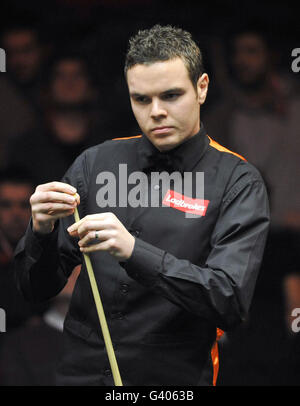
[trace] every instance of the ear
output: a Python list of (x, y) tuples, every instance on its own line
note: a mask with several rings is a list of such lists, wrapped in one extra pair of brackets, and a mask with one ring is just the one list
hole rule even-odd
[(199, 78), (197, 83), (198, 99), (199, 104), (201, 105), (205, 102), (207, 94), (209, 82), (209, 78), (207, 74), (205, 73), (203, 73)]

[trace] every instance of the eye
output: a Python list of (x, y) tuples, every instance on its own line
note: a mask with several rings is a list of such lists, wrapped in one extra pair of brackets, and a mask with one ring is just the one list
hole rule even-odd
[(149, 97), (141, 95), (138, 95), (133, 97), (134, 101), (140, 104), (147, 104), (151, 102), (149, 101), (151, 101)]
[(177, 99), (181, 94), (177, 93), (166, 93), (168, 94), (164, 94), (162, 97), (163, 100), (168, 101), (172, 101)]

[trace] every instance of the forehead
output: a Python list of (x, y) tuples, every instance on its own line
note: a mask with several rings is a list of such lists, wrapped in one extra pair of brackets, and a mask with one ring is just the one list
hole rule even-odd
[(258, 34), (252, 33), (246, 33), (237, 37), (234, 42), (235, 48), (237, 50), (241, 50), (247, 48), (251, 48), (249, 49), (256, 48), (254, 49), (264, 50), (266, 47), (264, 40)]
[(181, 58), (176, 58), (174, 59), (165, 61), (161, 61), (149, 64), (138, 64), (129, 69), (127, 73), (127, 81), (130, 93), (151, 94), (159, 93), (174, 88), (184, 88), (192, 87), (192, 83), (189, 77), (188, 71), (184, 63)]
[(65, 59), (58, 62), (54, 69), (56, 73), (59, 72), (64, 72), (83, 71), (84, 69), (82, 62), (80, 60), (72, 59)]
[(35, 35), (32, 31), (28, 30), (16, 31), (9, 32), (4, 35), (3, 40), (5, 42), (6, 46), (16, 46), (35, 42)]
[(32, 188), (30, 185), (24, 184), (6, 182), (1, 184), (0, 185), (0, 198), (12, 199), (13, 200), (21, 199), (25, 197), (27, 198), (32, 192)]

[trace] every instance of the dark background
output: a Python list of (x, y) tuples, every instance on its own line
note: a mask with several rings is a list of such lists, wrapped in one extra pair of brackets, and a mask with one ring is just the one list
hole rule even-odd
[[(218, 101), (219, 89), (214, 83), (214, 74), (211, 49), (214, 38), (222, 39), (225, 51), (225, 63), (230, 56), (226, 52), (231, 35), (240, 28), (252, 23), (264, 31), (269, 40), (275, 56), (276, 70), (291, 73), (292, 49), (300, 47), (300, 33), (299, 14), (294, 1), (205, 1), (118, 0), (70, 0), (34, 1), (2, 0), (0, 8), (0, 32), (13, 23), (27, 23), (36, 27), (40, 33), (43, 45), (50, 55), (65, 49), (78, 51), (85, 56), (94, 79), (95, 86), (99, 89), (102, 106), (105, 110), (111, 122), (111, 128), (122, 135), (134, 135), (136, 124), (131, 112), (127, 90), (123, 75), (123, 68), (128, 39), (139, 29), (148, 28), (157, 23), (175, 25), (190, 31), (202, 50), (206, 69), (210, 77), (211, 83), (207, 101), (203, 107), (204, 113)], [(220, 366), (219, 385), (298, 385), (300, 381), (299, 335), (287, 331), (285, 319), (285, 302), (283, 283), (285, 276), (291, 271), (299, 271), (299, 229), (293, 230), (273, 230), (269, 239), (263, 264), (252, 305), (249, 320), (240, 328), (227, 334), (220, 344)], [(43, 73), (47, 78), (47, 66)]]
[[(25, 22), (37, 26), (45, 45), (50, 46), (50, 53), (62, 48), (77, 50), (84, 53), (89, 62), (89, 66), (99, 83), (106, 92), (109, 105), (125, 112), (134, 120), (131, 114), (126, 85), (122, 77), (128, 38), (139, 29), (148, 28), (157, 23), (175, 25), (190, 31), (202, 50), (206, 69), (211, 78), (212, 87), (214, 80), (211, 69), (210, 45), (214, 37), (221, 38), (226, 43), (232, 34), (240, 28), (249, 25), (255, 25), (266, 33), (277, 56), (277, 64), (280, 69), (290, 70), (291, 62), (291, 50), (299, 46), (300, 30), (296, 3), (289, 0), (284, 2), (276, 1), (213, 1), (145, 0), (55, 0), (39, 2), (31, 0), (21, 2), (17, 0), (6, 0), (1, 2), (0, 29), (14, 22)], [(215, 93), (211, 91), (208, 95), (205, 109), (213, 102)], [(120, 81), (116, 90), (115, 79)]]

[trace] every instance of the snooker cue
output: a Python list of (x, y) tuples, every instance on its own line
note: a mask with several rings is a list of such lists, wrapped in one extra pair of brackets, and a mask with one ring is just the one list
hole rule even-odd
[[(94, 274), (93, 268), (88, 254), (83, 253), (84, 258), (92, 290), (101, 328), (105, 344), (106, 349), (108, 356), (111, 369), (115, 386), (123, 386), (119, 371), (119, 370), (109, 331), (103, 307), (99, 292)], [(80, 221), (79, 213), (76, 206), (74, 214), (75, 220), (76, 222)]]

